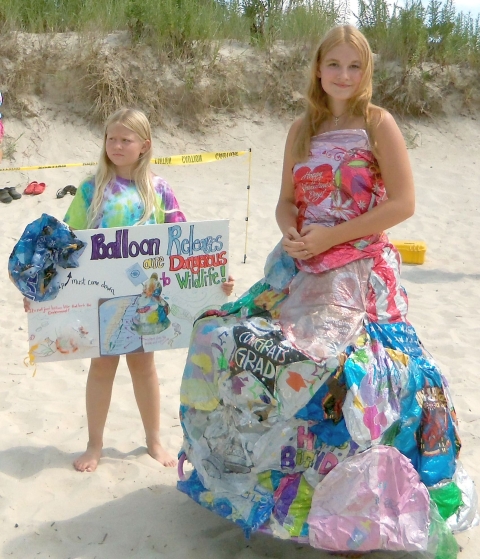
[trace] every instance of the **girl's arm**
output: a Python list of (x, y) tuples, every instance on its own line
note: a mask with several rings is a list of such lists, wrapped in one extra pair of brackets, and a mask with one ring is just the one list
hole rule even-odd
[(172, 189), (168, 183), (158, 177), (163, 187), (160, 195), (163, 203), (165, 213), (162, 212), (160, 216), (157, 216), (157, 223), (167, 223), (186, 222), (187, 220), (184, 214), (181, 210), (178, 202)]
[(303, 242), (309, 254), (316, 255), (324, 252), (334, 246), (362, 237), (381, 232), (407, 219), (413, 215), (415, 207), (415, 197), (413, 177), (409, 159), (404, 139), (393, 117), (388, 112), (384, 111), (384, 116), (376, 131), (377, 158), (387, 194), (387, 199), (366, 213), (333, 227), (328, 228), (315, 224), (305, 226), (301, 232)]
[(232, 294), (234, 287), (235, 281), (233, 277), (234, 276), (229, 275), (227, 281), (222, 283), (221, 286), (222, 289), (225, 294), (225, 295), (229, 296)]
[(94, 177), (90, 177), (81, 182), (69, 207), (65, 215), (63, 220), (71, 229), (76, 230), (88, 229), (88, 210), (92, 202), (94, 189)]
[(305, 258), (305, 246), (303, 240), (300, 240), (300, 235), (297, 231), (297, 218), (298, 210), (295, 204), (295, 200), (293, 178), (293, 168), (295, 163), (292, 156), (292, 148), (302, 120), (300, 117), (292, 125), (287, 136), (285, 147), (283, 165), (281, 189), (278, 202), (276, 208), (276, 219), (283, 236), (282, 243), (283, 247), (288, 254), (295, 258)]

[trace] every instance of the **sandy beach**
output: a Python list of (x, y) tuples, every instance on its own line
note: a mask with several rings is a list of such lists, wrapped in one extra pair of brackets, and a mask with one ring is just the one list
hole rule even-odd
[[(7, 278), (7, 259), (26, 225), (44, 213), (62, 218), (72, 198), (55, 199), (57, 190), (69, 184), (77, 185), (95, 167), (79, 167), (25, 172), (0, 172), (0, 187), (15, 186), (21, 193), (31, 180), (47, 183), (45, 193), (0, 205), (2, 292), (0, 299), (0, 332), (3, 346), (0, 367), (0, 558), (38, 559), (146, 559), (156, 557), (168, 559), (255, 559), (259, 558), (322, 559), (330, 555), (311, 548), (257, 534), (247, 542), (240, 528), (201, 508), (176, 489), (177, 470), (163, 467), (146, 454), (142, 427), (125, 362), (121, 360), (106, 427), (104, 457), (95, 473), (77, 473), (72, 466), (73, 459), (84, 449), (87, 439), (84, 397), (88, 360), (38, 364), (35, 377), (24, 363), (28, 351), (27, 322), (20, 294)], [(463, 446), (459, 459), (479, 487), (480, 483), (480, 428), (478, 350), (480, 343), (478, 312), (480, 305), (480, 221), (480, 160), (474, 147), (480, 145), (480, 122), (468, 116), (404, 124), (417, 190), (416, 216), (388, 232), (391, 239), (424, 241), (428, 247), (424, 265), (403, 265), (402, 278), (410, 299), (409, 319), (449, 382), (458, 417)], [(240, 157), (209, 164), (172, 167), (154, 166), (154, 171), (170, 183), (187, 218), (193, 220), (230, 219), (231, 259), (230, 271), (236, 279), (235, 295), (240, 296), (252, 283), (263, 276), (264, 259), (281, 237), (273, 215), (279, 191), (284, 143), (289, 124), (253, 113), (249, 118), (232, 116), (218, 123), (205, 134), (192, 134), (179, 130), (155, 129), (154, 156), (252, 149), (250, 202), (247, 206), (248, 157)], [(8, 135), (18, 139), (14, 161), (2, 161), (0, 168), (96, 161), (100, 150), (102, 133), (70, 114), (44, 109), (41, 118), (4, 122)], [(182, 445), (182, 432), (178, 416), (179, 392), (186, 348), (155, 353), (161, 391), (161, 432), (163, 445), (176, 454)], [(480, 545), (480, 526), (457, 535), (462, 559), (477, 559)], [(414, 556), (403, 553), (374, 552), (367, 557), (401, 559)]]

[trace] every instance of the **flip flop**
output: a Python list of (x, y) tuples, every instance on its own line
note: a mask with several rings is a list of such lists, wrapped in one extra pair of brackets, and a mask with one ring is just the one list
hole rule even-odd
[(5, 189), (9, 194), (12, 198), (12, 199), (17, 200), (21, 198), (23, 196), (18, 192), (16, 191), (15, 187), (6, 187)]
[(29, 183), (23, 193), (27, 195), (29, 195), (34, 194), (34, 190), (36, 185), (38, 185), (38, 182), (34, 181), (33, 181)]
[(76, 192), (77, 188), (72, 185), (68, 185), (58, 190), (56, 194), (56, 198), (62, 198), (68, 193), (69, 193), (74, 196)]
[(8, 192), (9, 191), (5, 188), (1, 189), (0, 190), (0, 202), (8, 204), (9, 202), (10, 204), (13, 199)]
[(46, 185), (46, 184), (42, 182), (40, 183), (36, 183), (33, 190), (33, 195), (38, 195), (44, 192)]

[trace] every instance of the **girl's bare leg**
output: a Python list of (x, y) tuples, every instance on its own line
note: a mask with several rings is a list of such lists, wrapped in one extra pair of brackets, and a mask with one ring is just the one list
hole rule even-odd
[(147, 353), (133, 353), (126, 356), (127, 364), (131, 374), (134, 391), (135, 396), (145, 430), (147, 447), (149, 454), (163, 465), (168, 467), (172, 467), (176, 465), (176, 459), (169, 454), (162, 446), (160, 442), (160, 394), (158, 378), (154, 361), (154, 352)]
[(111, 399), (113, 383), (119, 360), (118, 356), (92, 358), (86, 386), (86, 407), (89, 439), (86, 451), (78, 458), (73, 463), (76, 470), (81, 471), (93, 472), (96, 468), (100, 459), (103, 445), (103, 436), (106, 419)]

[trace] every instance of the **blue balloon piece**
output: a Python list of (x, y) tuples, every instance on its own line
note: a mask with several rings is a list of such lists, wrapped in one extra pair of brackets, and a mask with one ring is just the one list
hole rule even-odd
[(8, 270), (11, 280), (24, 296), (35, 301), (45, 301), (54, 299), (58, 293), (60, 286), (57, 276), (57, 266), (64, 268), (73, 268), (78, 267), (78, 259), (87, 244), (79, 240), (66, 224), (47, 214), (43, 214), (40, 218), (29, 224), (16, 244), (9, 258)]

